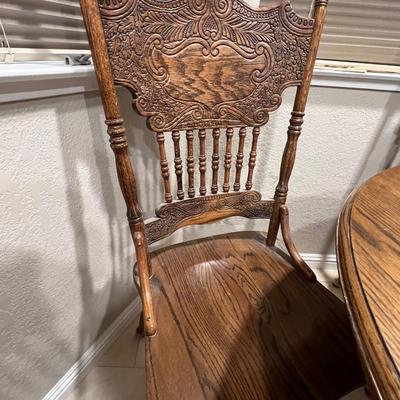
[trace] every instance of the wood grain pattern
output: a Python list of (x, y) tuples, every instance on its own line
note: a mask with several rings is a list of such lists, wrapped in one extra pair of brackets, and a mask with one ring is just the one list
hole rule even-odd
[(248, 218), (270, 218), (273, 202), (261, 200), (261, 193), (254, 191), (247, 192), (219, 194), (199, 197), (165, 205), (159, 208), (156, 212), (158, 219), (154, 220), (146, 221), (146, 233), (149, 244), (168, 236), (178, 229), (188, 225), (209, 223), (210, 222), (233, 216), (240, 216)]
[(296, 91), (296, 95), (287, 135), (287, 140), (281, 163), (279, 180), (275, 192), (275, 204), (268, 230), (267, 244), (271, 246), (275, 245), (280, 222), (280, 208), (286, 201), (288, 190), (288, 184), (293, 168), (296, 155), (298, 138), (301, 133), (305, 110), (309, 92), (312, 75), (321, 38), (323, 26), (326, 14), (327, 1), (315, 1), (313, 17), (314, 19), (314, 27), (311, 40), (310, 51), (305, 68), (303, 81)]
[[(144, 327), (146, 334), (153, 335), (156, 327), (152, 309), (148, 281), (151, 270), (148, 259), (147, 236), (152, 229), (146, 229), (137, 199), (135, 177), (128, 153), (128, 147), (114, 84), (118, 83), (127, 87), (135, 94), (135, 107), (148, 121), (158, 140), (165, 198), (170, 204), (169, 212), (177, 216), (158, 220), (151, 226), (168, 233), (173, 232), (176, 221), (188, 224), (213, 221), (220, 218), (234, 215), (265, 216), (272, 216), (268, 236), (268, 244), (273, 246), (281, 222), (279, 212), (286, 199), (288, 182), (293, 166), (299, 129), (299, 118), (303, 116), (326, 9), (326, 1), (315, 1), (313, 19), (301, 18), (292, 9), (288, 1), (272, 1), (270, 7), (254, 10), (240, 0), (80, 0), (102, 98), (111, 145), (114, 150), (119, 181), (126, 202), (128, 219), (139, 262), (140, 292), (144, 306)], [(223, 191), (231, 191), (230, 177), (233, 128), (247, 126), (253, 128), (253, 144), (259, 133), (259, 127), (268, 121), (269, 113), (280, 106), (282, 90), (291, 85), (298, 85), (286, 147), (282, 160), (280, 178), (273, 203), (256, 198), (254, 203), (241, 203), (251, 192), (232, 197), (228, 192), (222, 202), (205, 195), (205, 165), (204, 142), (200, 136), (200, 191), (202, 202), (195, 198), (194, 171), (193, 129), (227, 128), (227, 137)], [(186, 130), (187, 148), (188, 194), (193, 202), (172, 203), (168, 161), (163, 133), (173, 131), (175, 172), (178, 180), (178, 198), (182, 198), (181, 166), (179, 145), (176, 131)], [(252, 168), (245, 187), (252, 188)], [(150, 239), (165, 237), (156, 233)], [(182, 212), (190, 216), (182, 219)]]
[(281, 205), (280, 209), (280, 213), (281, 229), (284, 242), (287, 249), (291, 257), (293, 264), (306, 278), (312, 282), (316, 282), (316, 276), (312, 269), (307, 265), (303, 259), (295, 246), (290, 232), (289, 225), (289, 211), (287, 205)]
[(370, 179), (360, 188), (355, 190), (346, 203), (341, 215), (338, 229), (337, 246), (341, 281), (347, 305), (363, 360), (366, 374), (369, 378), (370, 390), (377, 399), (394, 400), (400, 397), (400, 241), (400, 166), (383, 172)]
[(244, 233), (209, 238), (164, 249), (152, 255), (154, 277), (151, 282), (160, 327), (157, 336), (146, 340), (146, 365), (148, 400), (169, 400), (173, 399), (266, 400), (272, 399), (287, 400), (300, 399), (337, 400), (348, 391), (362, 383), (363, 379), (349, 322), (344, 304), (320, 284), (308, 282), (295, 272), (290, 264), (271, 248), (267, 248), (261, 235)]
[(243, 0), (126, 0), (110, 1), (98, 0), (115, 82), (129, 88), (136, 96), (136, 108), (140, 114), (146, 116), (152, 131), (163, 131), (222, 127), (259, 126), (268, 122), (268, 113), (280, 107), (282, 91), (289, 86), (300, 85), (304, 75), (308, 55), (311, 50), (311, 39), (314, 21), (297, 15), (288, 1), (274, 2), (271, 7), (256, 10), (251, 8)]
[(148, 250), (142, 212), (138, 202), (135, 175), (128, 151), (128, 145), (115, 87), (113, 81), (110, 63), (108, 58), (105, 38), (101, 23), (99, 10), (96, 0), (79, 0), (85, 25), (91, 49), (98, 84), (105, 114), (111, 146), (114, 152), (118, 179), (127, 209), (127, 217), (133, 242), (136, 250), (138, 264), (140, 284), (140, 295), (142, 300), (144, 329), (147, 335), (154, 335), (156, 328), (152, 304), (152, 299), (150, 291), (149, 278), (151, 274), (151, 267), (149, 263)]

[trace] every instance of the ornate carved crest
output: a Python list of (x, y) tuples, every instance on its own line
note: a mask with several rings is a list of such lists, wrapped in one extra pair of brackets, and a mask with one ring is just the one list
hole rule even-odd
[(149, 118), (149, 126), (155, 131), (165, 131), (179, 129), (238, 126), (258, 126), (268, 122), (268, 112), (276, 109), (281, 104), (281, 93), (286, 87), (300, 84), (309, 50), (314, 20), (299, 17), (292, 9), (288, 0), (269, 10), (254, 10), (239, 0), (99, 0), (99, 4), (115, 82), (130, 88), (136, 94), (136, 107), (139, 113)]

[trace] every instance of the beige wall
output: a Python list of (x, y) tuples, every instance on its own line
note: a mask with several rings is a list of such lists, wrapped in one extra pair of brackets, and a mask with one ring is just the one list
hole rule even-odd
[[(1, 328), (0, 351), (2, 356), (0, 399), (41, 399), (135, 295), (131, 279), (132, 252), (125, 220), (125, 210), (116, 183), (112, 156), (108, 150), (100, 102), (95, 93), (2, 105), (0, 111), (0, 258)], [(399, 141), (400, 94), (345, 89), (313, 88), (290, 190), (289, 202), (296, 241), (301, 251), (312, 253), (332, 253), (334, 249), (334, 231), (336, 218), (343, 200), (354, 185), (392, 163)], [(125, 108), (129, 139), (133, 147), (143, 209), (148, 214), (161, 199), (157, 151), (152, 134), (146, 131), (143, 121), (138, 121), (130, 114), (129, 95), (121, 90), (121, 97), (128, 104)], [(280, 155), (284, 145), (291, 102), (286, 99), (280, 110), (272, 116), (270, 125), (262, 131), (255, 182), (266, 196), (271, 196), (277, 180)], [(199, 235), (243, 228), (264, 228), (266, 223), (255, 224), (238, 220), (228, 220), (213, 227), (190, 228), (176, 234), (170, 241), (185, 239)]]

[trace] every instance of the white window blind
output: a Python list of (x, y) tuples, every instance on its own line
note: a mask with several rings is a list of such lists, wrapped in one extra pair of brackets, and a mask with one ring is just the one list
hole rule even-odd
[[(11, 51), (14, 55), (15, 60), (62, 60), (65, 54), (89, 54), (89, 48), (81, 14), (78, 0), (0, 0), (0, 18), (6, 34)], [(10, 53), (2, 30), (0, 30), (1, 47), (0, 52), (0, 61), (5, 59), (6, 55)]]
[[(329, 0), (327, 16), (318, 55), (318, 59), (400, 65), (400, 0)], [(308, 15), (310, 0), (292, 0), (293, 7), (299, 14)]]
[[(329, 0), (328, 13), (318, 59), (400, 65), (400, 0)], [(0, 17), (7, 35), (8, 41), (16, 60), (37, 60), (62, 59), (64, 54), (89, 54), (89, 49), (83, 24), (78, 0), (0, 0)], [(292, 4), (297, 12), (302, 15), (308, 15), (311, 0), (292, 0)], [(6, 42), (0, 29), (0, 62), (8, 52)], [(261, 4), (268, 4), (269, 0), (261, 0)], [(248, 0), (251, 5), (255, 2)]]

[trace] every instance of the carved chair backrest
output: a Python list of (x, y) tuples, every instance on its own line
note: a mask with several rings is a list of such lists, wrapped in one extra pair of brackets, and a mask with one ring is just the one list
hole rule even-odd
[[(118, 174), (127, 205), (132, 232), (146, 232), (149, 244), (164, 237), (181, 227), (236, 215), (271, 219), (268, 237), (269, 244), (274, 244), (279, 224), (279, 206), (285, 203), (289, 178), (292, 170), (313, 68), (326, 10), (327, 0), (315, 0), (313, 19), (298, 16), (288, 1), (274, 1), (266, 8), (254, 10), (241, 0), (80, 0), (91, 46), (109, 130), (111, 145), (116, 155)], [(133, 170), (128, 158), (125, 134), (115, 91), (114, 84), (123, 85), (132, 91), (138, 113), (148, 118), (149, 128), (154, 131), (159, 148), (161, 170), (166, 204), (157, 211), (158, 219), (144, 226), (137, 200)], [(258, 137), (260, 133), (260, 127), (268, 122), (269, 113), (279, 107), (283, 90), (290, 86), (298, 86), (295, 102), (288, 132), (288, 139), (282, 160), (280, 178), (273, 201), (261, 201), (261, 195), (252, 189)], [(165, 142), (172, 139), (174, 151), (173, 157), (177, 190), (171, 193), (170, 172)], [(246, 136), (251, 132), (251, 143), (244, 185), (241, 181)], [(198, 166), (200, 182), (198, 192), (195, 187), (196, 162), (193, 149), (195, 136), (198, 136), (199, 149)], [(206, 155), (206, 135), (212, 136), (212, 154)], [(212, 185), (206, 186), (207, 164), (211, 166)], [(225, 154), (220, 158), (220, 140), (225, 136)], [(219, 169), (222, 161), (224, 170), (222, 183), (218, 183)], [(238, 137), (237, 147), (233, 148), (233, 138)], [(232, 167), (232, 151), (236, 157)], [(186, 147), (180, 146), (185, 139)]]

